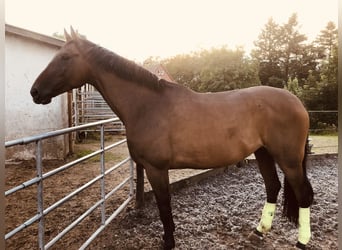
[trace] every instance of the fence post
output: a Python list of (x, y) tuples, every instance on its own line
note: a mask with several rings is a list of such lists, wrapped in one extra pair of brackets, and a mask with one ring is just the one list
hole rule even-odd
[(130, 156), (130, 192), (129, 194), (131, 198), (134, 194), (134, 162), (132, 158)]
[(43, 181), (42, 177), (43, 173), (42, 168), (42, 140), (38, 140), (36, 143), (36, 163), (37, 177), (39, 178), (39, 182), (37, 184), (37, 208), (39, 217), (38, 232), (38, 239), (39, 249), (43, 250), (44, 248), (45, 250), (44, 235), (45, 231), (44, 218), (43, 209), (44, 211), (43, 200)]
[(106, 220), (105, 209), (105, 187), (105, 156), (104, 147), (105, 149), (104, 142), (104, 124), (102, 124), (101, 127), (101, 143), (100, 141), (101, 147), (101, 162), (100, 160), (101, 168), (101, 176), (102, 176), (100, 181), (101, 189), (101, 198), (102, 202), (101, 207), (101, 221), (102, 225), (104, 225)]
[[(72, 91), (68, 91), (67, 95), (68, 115), (68, 126), (71, 127), (73, 126), (72, 111)], [(68, 151), (67, 154), (73, 154), (74, 152), (74, 142), (73, 138), (74, 133), (70, 133), (66, 135), (68, 136), (69, 153)]]
[(136, 190), (136, 208), (142, 208), (144, 205), (144, 169), (142, 165), (136, 164), (137, 179)]

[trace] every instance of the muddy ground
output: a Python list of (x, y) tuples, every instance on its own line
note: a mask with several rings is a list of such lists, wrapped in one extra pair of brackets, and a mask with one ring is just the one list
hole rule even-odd
[[(246, 237), (257, 224), (265, 198), (264, 184), (255, 164), (251, 163), (241, 168), (230, 167), (223, 174), (205, 179), (186, 188), (176, 191), (172, 196), (172, 204), (176, 230), (175, 235), (176, 249), (288, 249), (296, 243), (297, 233), (296, 228), (281, 217), (281, 208), (279, 204), (272, 230), (261, 244), (251, 244)], [(311, 160), (308, 173), (315, 192), (315, 201), (312, 207), (312, 228), (313, 236), (308, 249), (337, 249), (337, 156), (330, 156)], [(134, 201), (100, 234), (88, 249), (160, 249), (162, 228), (154, 198), (140, 210), (136, 210)], [(46, 208), (75, 189), (99, 174), (99, 159), (96, 158), (44, 181), (44, 207)], [(51, 240), (69, 224), (99, 199), (100, 189), (99, 184), (95, 184), (47, 215), (45, 219), (45, 244)], [(6, 233), (36, 214), (36, 187), (35, 185), (6, 198)], [(56, 243), (51, 249), (78, 249), (97, 228), (100, 224), (100, 209), (97, 209), (78, 226)], [(36, 175), (33, 161), (29, 162), (13, 162), (6, 164), (6, 190)], [(6, 249), (37, 249), (37, 224), (32, 225), (6, 241)], [(122, 145), (117, 149), (106, 154), (107, 168), (128, 156), (126, 145)], [(123, 190), (110, 199), (106, 206), (107, 216), (127, 198), (129, 187), (127, 184)], [(107, 192), (128, 175), (128, 164), (124, 168), (113, 173), (105, 180), (108, 185)], [(99, 149), (95, 142), (76, 144), (76, 154), (67, 160), (69, 161), (81, 156), (89, 151)], [(176, 180), (197, 173), (190, 170), (184, 171), (172, 171), (171, 179)], [(44, 172), (53, 169), (60, 165), (59, 161), (45, 161), (44, 166)], [(120, 140), (116, 136), (111, 141)], [(281, 204), (281, 194), (277, 203)], [(150, 189), (146, 182), (146, 190)]]

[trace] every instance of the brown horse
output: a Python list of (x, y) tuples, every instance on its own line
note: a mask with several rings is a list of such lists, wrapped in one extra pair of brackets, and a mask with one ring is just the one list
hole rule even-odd
[(275, 163), (279, 165), (285, 176), (284, 207), (284, 214), (292, 221), (299, 224), (299, 230), (297, 247), (304, 249), (310, 238), (310, 207), (313, 200), (313, 191), (307, 177), (305, 164), (306, 146), (309, 124), (308, 114), (299, 99), (287, 91), (280, 89), (262, 86), (219, 93), (197, 93), (180, 85), (159, 79), (153, 74), (138, 65), (78, 36), (72, 29), (70, 35), (65, 32), (67, 41), (47, 67), (39, 76), (32, 87), (31, 94), (36, 104), (48, 104), (52, 98), (62, 93), (81, 86), (86, 83), (92, 84), (102, 95), (112, 109), (124, 123), (130, 155), (137, 165), (144, 168), (154, 191), (164, 230), (164, 249), (172, 249), (175, 245), (173, 233), (175, 229), (171, 211), (168, 169), (192, 168), (196, 169), (215, 168), (237, 163), (252, 153), (255, 154), (266, 188), (267, 198), (258, 227), (255, 230), (254, 235), (262, 236), (270, 229), (279, 191), (281, 186), (276, 170)]

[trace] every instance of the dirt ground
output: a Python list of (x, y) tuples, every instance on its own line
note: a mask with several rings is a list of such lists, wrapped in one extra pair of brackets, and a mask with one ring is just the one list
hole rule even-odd
[[(177, 249), (285, 249), (294, 242), (297, 232), (295, 228), (277, 215), (272, 232), (262, 245), (251, 245), (245, 238), (258, 221), (265, 197), (262, 179), (255, 166), (248, 165), (242, 168), (233, 167), (220, 176), (209, 178), (197, 184), (174, 193), (172, 203), (176, 227), (175, 237)], [(154, 199), (141, 210), (135, 210), (134, 201), (99, 235), (88, 249), (160, 249), (162, 229)], [(308, 249), (337, 249), (337, 157), (312, 160), (309, 175), (313, 179), (316, 198), (313, 208), (313, 237)], [(100, 199), (100, 185), (96, 183), (48, 214), (45, 218), (45, 244), (51, 240), (69, 224)], [(46, 208), (86, 182), (99, 175), (99, 158), (95, 157), (87, 162), (72, 168), (44, 181), (44, 208)], [(6, 233), (23, 223), (37, 213), (36, 196), (36, 184), (6, 198)], [(51, 249), (78, 249), (100, 225), (100, 209), (96, 209), (91, 215), (82, 221), (80, 225), (75, 228), (55, 244)], [(6, 164), (6, 190), (36, 176), (34, 161), (28, 162), (13, 162)], [(37, 240), (37, 222), (6, 241), (6, 249), (38, 249)], [(106, 154), (106, 170), (128, 156), (127, 146), (124, 144)], [(106, 193), (129, 175), (128, 164), (106, 177)], [(106, 203), (106, 214), (109, 215), (128, 197), (129, 185), (125, 187)], [(73, 160), (99, 148), (98, 142), (90, 141), (75, 146), (75, 154), (66, 161)], [(171, 171), (171, 182), (199, 172), (188, 170), (181, 171)], [(44, 172), (51, 170), (64, 163), (60, 161), (44, 161)], [(117, 141), (123, 138), (116, 136), (109, 139), (110, 142)], [(151, 189), (147, 182), (145, 190)]]
[[(84, 184), (100, 174), (100, 157), (96, 156), (89, 160), (60, 173), (44, 181), (44, 207), (45, 209)], [(100, 184), (97, 182), (68, 201), (58, 208), (54, 210), (45, 217), (45, 245), (67, 226), (100, 199)], [(7, 233), (37, 214), (37, 186), (33, 185), (5, 198), (6, 200), (5, 219), (6, 233)], [(98, 208), (78, 226), (60, 240), (50, 249), (59, 249), (67, 247), (67, 249), (78, 249), (100, 225), (101, 221), (101, 215), (100, 208)], [(7, 161), (5, 169), (6, 176), (5, 187), (6, 191), (36, 176), (35, 160), (30, 161)], [(6, 241), (6, 249), (38, 249), (37, 236), (38, 224), (34, 223)], [(44, 174), (66, 163), (86, 155), (99, 149), (100, 145), (98, 141), (93, 139), (88, 139), (80, 143), (75, 145), (75, 153), (64, 161), (50, 160), (43, 161)], [(105, 153), (106, 163), (106, 170), (128, 157), (128, 151), (126, 143), (125, 143)], [(124, 166), (112, 172), (106, 179), (106, 193), (107, 193), (129, 176), (129, 163), (126, 163)], [(129, 184), (126, 184), (123, 189), (118, 191), (106, 204), (106, 216), (111, 215), (116, 208), (128, 197), (129, 191)], [(174, 172), (170, 176), (171, 181), (179, 180), (180, 178), (200, 172), (195, 170), (186, 170)], [(126, 137), (117, 135), (107, 137), (105, 146), (121, 140)], [(145, 177), (145, 191), (152, 190)]]

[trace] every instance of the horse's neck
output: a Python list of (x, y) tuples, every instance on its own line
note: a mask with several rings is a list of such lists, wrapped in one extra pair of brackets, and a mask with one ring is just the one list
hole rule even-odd
[(137, 83), (122, 79), (113, 74), (109, 72), (102, 72), (102, 74), (99, 74), (94, 85), (101, 94), (107, 103), (116, 114), (122, 120), (126, 126), (132, 120), (131, 117), (136, 117), (143, 110), (152, 102), (157, 98), (160, 98), (157, 93), (142, 84)]

